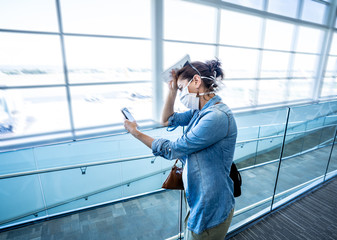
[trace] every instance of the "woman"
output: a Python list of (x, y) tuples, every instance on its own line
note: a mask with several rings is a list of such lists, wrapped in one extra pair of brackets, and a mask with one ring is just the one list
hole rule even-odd
[[(236, 122), (231, 111), (215, 93), (218, 87), (217, 78), (223, 79), (223, 72), (221, 68), (221, 64), (217, 59), (205, 63), (199, 62), (187, 63), (176, 72), (172, 71), (172, 79), (169, 84), (169, 93), (162, 113), (162, 125), (170, 127), (185, 126), (184, 134), (174, 142), (166, 139), (155, 139), (138, 131), (136, 122), (125, 120), (124, 126), (131, 134), (152, 149), (154, 155), (168, 159), (180, 158), (184, 166), (183, 179), (188, 210), (185, 221), (185, 239), (219, 239), (223, 240), (228, 230), (233, 214), (234, 208), (233, 183), (229, 175), (230, 169), (232, 163), (237, 134)], [(178, 91), (181, 102), (191, 110), (182, 113), (174, 113), (174, 104)]]

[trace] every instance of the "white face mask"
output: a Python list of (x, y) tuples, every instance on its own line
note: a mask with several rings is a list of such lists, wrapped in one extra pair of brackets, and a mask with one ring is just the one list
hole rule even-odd
[(187, 108), (192, 109), (199, 109), (199, 98), (196, 93), (189, 93), (188, 88), (193, 79), (191, 79), (187, 85), (183, 88), (179, 95), (181, 103), (183, 103)]
[[(188, 108), (193, 110), (195, 109), (199, 109), (199, 98), (197, 95), (197, 93), (189, 93), (188, 88), (193, 79), (193, 77), (188, 83), (182, 90), (179, 95), (181, 103), (185, 105)], [(199, 93), (199, 96), (203, 96), (202, 95), (214, 93), (215, 92), (210, 92), (208, 93)]]

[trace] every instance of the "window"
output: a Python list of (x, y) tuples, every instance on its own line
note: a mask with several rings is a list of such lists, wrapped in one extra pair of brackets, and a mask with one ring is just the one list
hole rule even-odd
[(25, 30), (44, 31), (48, 31), (55, 32), (59, 30), (58, 25), (57, 14), (56, 9), (55, 0), (34, 0), (26, 1), (14, 0), (9, 1), (2, 1), (0, 11), (0, 28), (7, 29)]
[[(299, 27), (298, 32), (298, 37), (296, 51), (301, 52), (320, 53), (321, 49), (321, 45), (323, 36), (323, 31), (317, 29), (305, 27)], [(310, 41), (307, 40), (310, 39)]]
[(287, 75), (289, 60), (290, 54), (288, 53), (269, 51), (264, 51), (262, 56), (261, 75), (262, 78), (283, 78), (287, 77)]
[(164, 38), (172, 40), (179, 40), (197, 42), (204, 42), (213, 43), (215, 42), (216, 18), (216, 9), (198, 4), (191, 3), (180, 1), (174, 0), (166, 1), (164, 7)]
[(140, 37), (144, 37), (149, 38), (151, 33), (150, 24), (151, 11), (150, 0), (133, 0), (113, 1), (107, 0), (85, 1), (68, 0), (61, 2), (62, 17), (63, 23), (63, 31), (69, 33), (78, 33), (110, 35)]
[(326, 17), (327, 9), (326, 5), (321, 3), (317, 1), (311, 0), (304, 0), (304, 5), (303, 7), (302, 18), (300, 19), (313, 22), (320, 24), (325, 24), (326, 22)]
[(223, 44), (239, 46), (254, 47), (256, 48), (259, 47), (261, 34), (261, 27), (262, 19), (258, 17), (250, 16), (246, 14), (243, 14), (225, 10), (221, 10), (221, 22), (220, 39), (220, 43)]
[(293, 37), (294, 25), (277, 21), (271, 20), (267, 20), (266, 25), (266, 34), (265, 38), (264, 47), (266, 49), (271, 49), (284, 50), (289, 51), (291, 48)]
[(278, 14), (290, 17), (295, 18), (297, 17), (298, 5), (298, 0), (269, 0), (268, 3), (268, 11), (272, 13)]
[(246, 7), (253, 8), (261, 10), (263, 10), (263, 8), (264, 0), (249, 0), (251, 1), (243, 0), (223, 0), (221, 1), (228, 2), (234, 4), (241, 5)]
[(63, 62), (61, 55), (61, 49), (59, 36), (37, 34), (7, 33), (0, 32), (0, 37), (1, 41), (0, 48), (0, 68), (1, 80), (0, 84), (6, 86), (26, 86), (39, 85), (64, 84)]

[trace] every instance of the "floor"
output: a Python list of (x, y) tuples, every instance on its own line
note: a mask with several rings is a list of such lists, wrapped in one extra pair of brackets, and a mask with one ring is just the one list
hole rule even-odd
[(291, 204), (274, 213), (269, 215), (251, 227), (229, 239), (232, 240), (279, 240), (283, 239), (298, 240), (306, 239), (307, 240), (333, 240), (337, 239), (337, 228), (336, 224), (337, 220), (337, 177), (315, 191), (310, 193)]

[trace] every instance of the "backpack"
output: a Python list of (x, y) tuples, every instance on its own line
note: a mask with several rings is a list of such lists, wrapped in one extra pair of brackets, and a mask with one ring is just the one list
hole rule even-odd
[(241, 195), (241, 191), (242, 179), (240, 173), (237, 168), (235, 163), (233, 162), (231, 166), (230, 174), (230, 178), (231, 178), (234, 184), (234, 197), (239, 197)]

